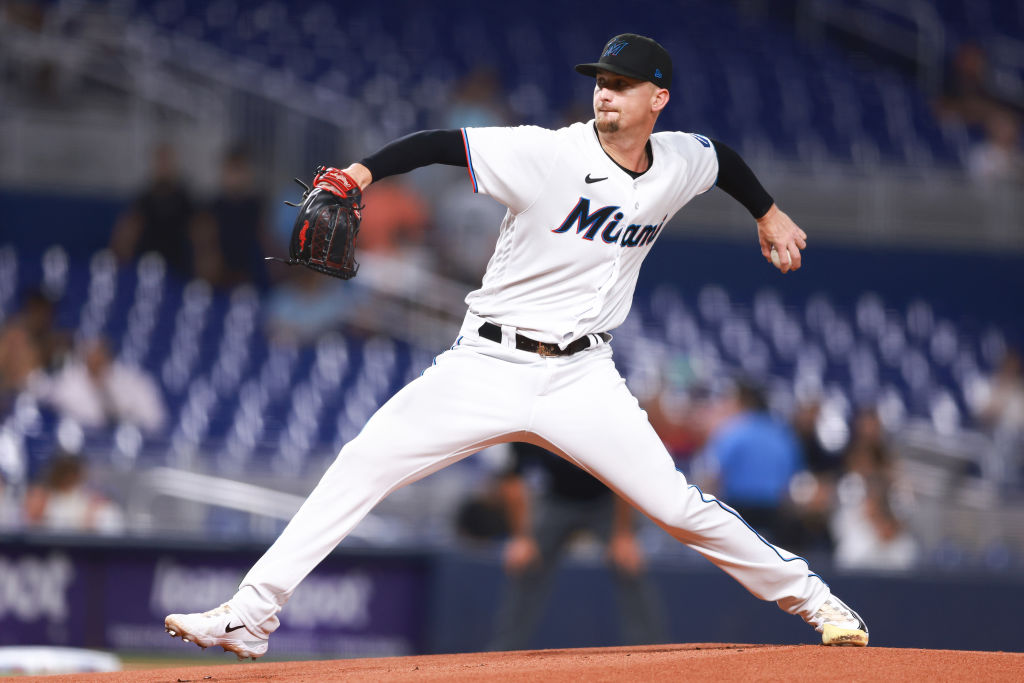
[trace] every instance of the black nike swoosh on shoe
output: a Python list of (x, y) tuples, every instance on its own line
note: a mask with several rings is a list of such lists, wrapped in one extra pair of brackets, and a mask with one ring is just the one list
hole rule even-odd
[(589, 172), (585, 178), (585, 182), (588, 184), (599, 182), (607, 179), (607, 177), (595, 178), (591, 178)]
[(229, 633), (239, 629), (244, 628), (244, 624), (241, 624), (237, 626), (231, 626), (229, 622), (225, 629), (225, 633)]

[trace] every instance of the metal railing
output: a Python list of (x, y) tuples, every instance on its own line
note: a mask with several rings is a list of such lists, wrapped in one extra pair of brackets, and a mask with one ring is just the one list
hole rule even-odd
[[(147, 534), (165, 532), (205, 535), (208, 531), (207, 516), (211, 508), (221, 508), (246, 513), (251, 516), (249, 530), (255, 536), (266, 535), (276, 527), (266, 521), (289, 521), (304, 502), (305, 496), (280, 491), (272, 488), (197, 472), (167, 467), (157, 467), (130, 473), (126, 478), (128, 495), (125, 505), (126, 526), (129, 532)], [(349, 537), (376, 545), (387, 545), (397, 538), (394, 525), (371, 512), (351, 533)], [(106, 472), (103, 477), (108, 481), (116, 476)]]

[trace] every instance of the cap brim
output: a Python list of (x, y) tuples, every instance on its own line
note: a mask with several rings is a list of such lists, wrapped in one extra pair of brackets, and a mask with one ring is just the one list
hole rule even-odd
[(649, 81), (650, 79), (643, 75), (628, 69), (615, 65), (604, 63), (588, 63), (586, 64), (580, 64), (575, 66), (575, 71), (585, 76), (592, 77), (596, 77), (598, 70), (601, 70), (637, 79), (643, 81)]

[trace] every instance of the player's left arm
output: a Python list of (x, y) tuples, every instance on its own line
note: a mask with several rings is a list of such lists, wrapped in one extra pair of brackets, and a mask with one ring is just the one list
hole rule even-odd
[(745, 206), (757, 222), (758, 236), (762, 253), (766, 260), (772, 261), (771, 254), (773, 246), (779, 255), (778, 269), (784, 273), (801, 268), (801, 250), (806, 248), (807, 234), (794, 223), (787, 214), (780, 210), (753, 172), (738, 153), (720, 141), (712, 140), (718, 161), (717, 186)]

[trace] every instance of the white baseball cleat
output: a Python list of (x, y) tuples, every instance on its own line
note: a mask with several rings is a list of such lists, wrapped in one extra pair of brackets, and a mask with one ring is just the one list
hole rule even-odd
[(204, 649), (213, 646), (221, 646), (224, 650), (235, 653), (239, 659), (262, 657), (268, 649), (268, 640), (252, 634), (231, 611), (226, 602), (215, 609), (202, 613), (178, 614), (168, 615), (165, 619), (165, 630), (173, 637), (181, 637), (184, 642), (192, 642)]
[(853, 610), (836, 596), (830, 596), (816, 612), (809, 621), (822, 636), (822, 645), (849, 646), (867, 646), (869, 638), (868, 629), (863, 619)]

